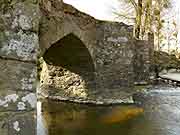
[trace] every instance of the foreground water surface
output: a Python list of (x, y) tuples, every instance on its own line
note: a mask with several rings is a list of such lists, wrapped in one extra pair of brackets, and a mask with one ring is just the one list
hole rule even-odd
[(143, 104), (139, 106), (133, 105), (125, 105), (103, 106), (83, 105), (71, 103), (58, 102), (52, 101), (44, 101), (38, 102), (38, 118), (37, 134), (40, 135), (180, 135), (180, 88), (156, 88), (143, 97), (139, 97)]

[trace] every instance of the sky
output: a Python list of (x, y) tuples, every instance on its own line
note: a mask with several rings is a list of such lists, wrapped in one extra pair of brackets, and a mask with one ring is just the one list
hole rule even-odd
[(108, 20), (114, 20), (114, 16), (112, 12), (110, 11), (112, 11), (112, 7), (115, 5), (117, 5), (117, 0), (63, 0), (64, 2), (72, 5), (81, 11), (82, 11), (89, 14), (97, 19)]
[[(72, 5), (78, 9), (84, 12), (89, 14), (94, 17), (98, 19), (105, 20), (113, 20), (111, 21), (115, 20), (115, 16), (112, 12), (113, 9), (117, 9), (120, 10), (124, 8), (120, 8), (120, 4), (119, 4), (118, 0), (63, 0), (64, 2)], [(175, 4), (173, 5), (175, 6), (174, 8), (176, 11), (177, 12), (179, 8), (179, 12), (180, 12), (180, 0), (173, 0)], [(180, 14), (179, 13), (179, 18), (180, 18)]]

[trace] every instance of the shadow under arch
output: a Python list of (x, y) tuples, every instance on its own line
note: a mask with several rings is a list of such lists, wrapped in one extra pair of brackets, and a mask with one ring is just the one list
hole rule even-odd
[[(86, 89), (94, 89), (95, 87), (95, 74), (94, 76), (95, 70), (94, 63), (90, 53), (88, 49), (84, 44), (78, 37), (71, 33), (70, 33), (52, 45), (51, 46), (49, 49), (47, 49), (43, 56), (44, 61), (49, 65), (62, 68), (59, 72), (69, 71), (73, 73), (77, 74), (84, 80), (86, 87)], [(56, 75), (57, 74), (53, 75), (56, 76)]]

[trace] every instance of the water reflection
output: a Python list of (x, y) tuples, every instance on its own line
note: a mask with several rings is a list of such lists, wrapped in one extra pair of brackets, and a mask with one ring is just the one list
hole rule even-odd
[(43, 101), (41, 107), (41, 102), (38, 103), (38, 108), (42, 108), (42, 110), (38, 109), (38, 135), (146, 135), (179, 135), (180, 131), (180, 94), (169, 94), (165, 96), (162, 94), (158, 95), (156, 91), (156, 95), (149, 95), (142, 107), (138, 107), (134, 105), (127, 105), (105, 106), (101, 106), (83, 105), (71, 103), (58, 102), (50, 101)]
[(75, 108), (68, 105), (66, 106), (65, 104), (61, 103), (62, 104), (57, 103), (47, 102), (43, 102), (43, 114), (42, 112), (43, 117), (45, 120), (45, 125), (47, 125), (48, 133), (50, 135), (64, 135), (76, 132), (81, 129), (83, 129), (86, 124), (86, 112), (85, 110), (81, 110), (75, 107)]
[(101, 121), (106, 124), (122, 123), (123, 123), (134, 118), (143, 113), (144, 110), (142, 108), (134, 107), (130, 106), (132, 107), (114, 107), (109, 113), (102, 116)]
[(38, 126), (38, 135), (93, 135), (99, 134), (107, 135), (111, 134), (115, 135), (117, 134), (128, 135), (129, 129), (134, 124), (132, 123), (137, 124), (138, 121), (142, 119), (143, 115), (143, 109), (135, 106), (130, 105), (128, 106), (94, 106), (83, 105), (68, 103), (48, 101), (44, 101), (42, 104), (42, 112), (38, 118), (39, 119)]

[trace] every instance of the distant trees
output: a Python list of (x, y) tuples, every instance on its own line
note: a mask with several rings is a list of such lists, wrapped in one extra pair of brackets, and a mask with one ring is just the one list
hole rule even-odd
[[(131, 14), (134, 14), (134, 18), (125, 16), (123, 16), (123, 14), (118, 13), (116, 14), (120, 16), (118, 17), (124, 17), (132, 19), (134, 19), (135, 24), (134, 37), (138, 39), (142, 39), (146, 38), (148, 32), (149, 33), (155, 33), (155, 37), (156, 36), (158, 41), (157, 43), (157, 47), (159, 50), (160, 46), (160, 39), (162, 38), (161, 35), (161, 29), (163, 25), (164, 21), (162, 18), (162, 16), (163, 10), (168, 8), (171, 7), (171, 1), (173, 0), (123, 0), (125, 4), (130, 5), (128, 6), (133, 7), (133, 11), (136, 12)], [(118, 0), (121, 1), (122, 3), (122, 0)]]
[[(180, 53), (178, 52), (178, 48), (180, 48), (179, 44), (179, 27), (180, 27), (177, 23), (176, 17), (171, 14), (175, 14), (175, 12), (170, 14), (167, 12), (171, 10), (173, 0), (119, 0), (120, 3), (122, 7), (125, 6), (124, 11), (123, 13), (121, 8), (121, 12), (120, 13), (116, 12), (120, 19), (125, 19), (124, 21), (130, 20), (135, 22), (134, 23), (135, 27), (134, 28), (134, 37), (137, 39), (146, 39), (149, 32), (154, 34), (154, 39), (155, 48), (154, 57), (153, 59), (154, 65), (157, 69), (157, 74), (159, 73), (158, 72), (164, 69), (175, 68), (180, 68), (180, 60), (176, 58), (180, 58)], [(168, 52), (163, 52), (166, 48)], [(172, 48), (173, 47), (176, 49), (172, 50)]]
[(179, 29), (177, 24), (176, 21), (173, 21), (174, 29), (172, 36), (173, 34), (173, 40), (175, 40), (175, 55), (178, 55), (178, 43), (179, 45), (178, 41)]
[(169, 38), (168, 39), (169, 41), (167, 42), (174, 42), (173, 43), (174, 47), (175, 46), (174, 50), (171, 51), (170, 46), (172, 44), (169, 43), (168, 46), (168, 53), (171, 54), (169, 53), (176, 55), (178, 55), (178, 39), (179, 29), (177, 24), (175, 20), (173, 20), (172, 25), (173, 23), (173, 28), (172, 29), (168, 34)]

